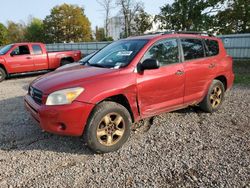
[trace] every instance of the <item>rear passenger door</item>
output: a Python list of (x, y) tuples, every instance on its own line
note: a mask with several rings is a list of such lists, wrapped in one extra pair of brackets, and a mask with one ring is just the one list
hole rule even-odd
[(46, 51), (43, 51), (43, 50), (39, 44), (33, 44), (32, 47), (32, 55), (34, 62), (35, 68), (37, 71), (40, 70), (44, 70), (48, 69), (48, 62), (47, 55)]
[(213, 66), (213, 59), (207, 58), (206, 57), (205, 46), (203, 40), (204, 39), (196, 38), (180, 38), (181, 42), (183, 54), (183, 59), (184, 63), (183, 63), (186, 76), (185, 81), (185, 86), (184, 103), (187, 104), (199, 102), (203, 97), (212, 78), (215, 73), (214, 70), (215, 66)]

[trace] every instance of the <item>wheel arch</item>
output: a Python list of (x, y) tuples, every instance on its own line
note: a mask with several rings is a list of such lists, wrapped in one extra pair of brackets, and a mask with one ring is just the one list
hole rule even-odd
[(61, 60), (61, 64), (63, 60), (64, 60), (68, 61), (72, 63), (74, 62), (74, 58), (69, 56), (70, 57), (65, 57), (61, 58), (60, 62)]
[[(107, 101), (115, 102), (125, 107), (128, 111), (131, 117), (133, 123), (134, 121), (135, 123), (135, 118), (131, 107), (128, 99), (125, 95), (121, 94), (116, 94), (118, 95), (113, 95), (105, 98), (101, 100), (96, 103), (96, 106), (101, 103)], [(93, 109), (92, 112), (94, 109), (93, 107)]]
[(226, 76), (222, 75), (219, 75), (221, 76), (216, 76), (218, 77), (214, 78), (214, 80), (218, 80), (222, 82), (224, 86), (226, 92), (228, 85), (227, 84), (227, 80)]
[(2, 68), (5, 72), (8, 77), (8, 72), (4, 65), (0, 63), (0, 68)]

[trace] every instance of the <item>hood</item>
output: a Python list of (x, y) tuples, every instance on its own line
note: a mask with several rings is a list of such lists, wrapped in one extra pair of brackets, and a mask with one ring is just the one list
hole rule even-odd
[(84, 87), (84, 84), (92, 79), (100, 79), (104, 76), (110, 75), (110, 73), (117, 72), (120, 70), (114, 69), (99, 68), (97, 67), (78, 65), (80, 64), (77, 65), (63, 68), (47, 74), (40, 77), (35, 80), (31, 83), (32, 87), (34, 87), (40, 90), (45, 94), (49, 94), (55, 91), (67, 88), (78, 87)]

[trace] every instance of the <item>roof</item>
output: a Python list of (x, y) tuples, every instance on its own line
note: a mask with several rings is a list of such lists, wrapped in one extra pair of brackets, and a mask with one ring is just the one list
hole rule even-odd
[(152, 39), (156, 39), (165, 38), (167, 36), (180, 37), (184, 37), (201, 38), (218, 39), (217, 37), (211, 36), (206, 36), (197, 34), (181, 33), (158, 33), (156, 34), (145, 35), (139, 36), (134, 36), (126, 38), (125, 40), (142, 39), (150, 40)]

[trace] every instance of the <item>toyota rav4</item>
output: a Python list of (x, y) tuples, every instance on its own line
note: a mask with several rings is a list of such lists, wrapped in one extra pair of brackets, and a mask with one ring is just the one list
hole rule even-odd
[(28, 93), (25, 97), (25, 104), (27, 109), (38, 122), (43, 130), (56, 134), (74, 136), (84, 136), (89, 147), (97, 153), (103, 153), (117, 150), (124, 144), (129, 137), (132, 124), (142, 119), (194, 105), (198, 106), (206, 112), (210, 113), (218, 110), (222, 104), (225, 92), (232, 87), (234, 78), (232, 67), (232, 58), (227, 53), (221, 40), (215, 37), (206, 36), (199, 34), (176, 33), (149, 35), (128, 38), (114, 42), (93, 55), (83, 63), (68, 66), (47, 74), (37, 79), (30, 84)]

